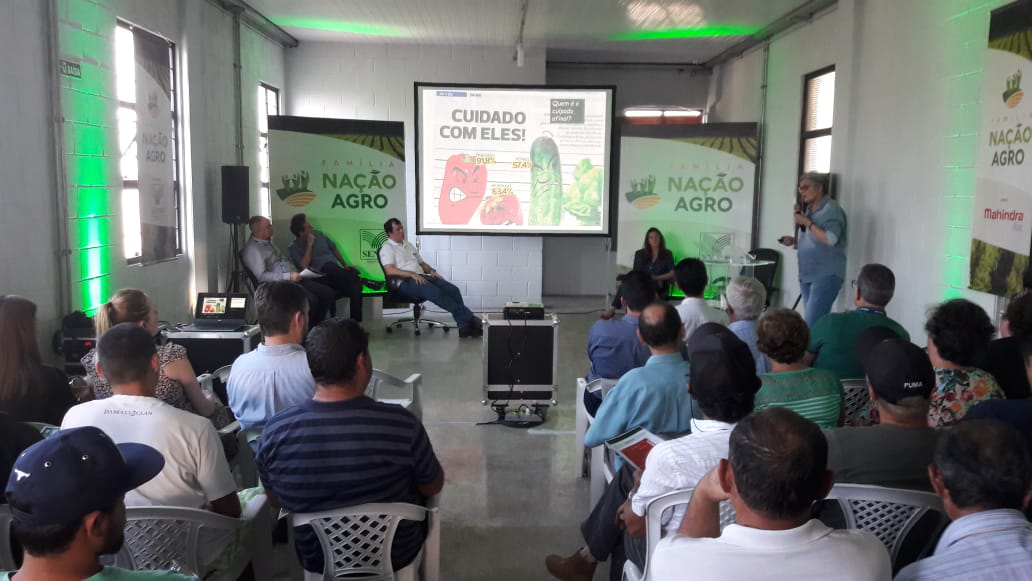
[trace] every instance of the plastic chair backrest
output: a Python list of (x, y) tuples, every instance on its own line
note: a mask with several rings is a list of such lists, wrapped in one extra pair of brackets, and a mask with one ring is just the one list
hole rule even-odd
[[(656, 546), (663, 537), (663, 518), (668, 509), (672, 511), (676, 506), (688, 504), (695, 489), (685, 489), (669, 492), (654, 499), (646, 506), (646, 540), (647, 550), (643, 573), (641, 579), (649, 579), (649, 558), (653, 553)], [(735, 522), (735, 512), (729, 501), (720, 503), (720, 527), (722, 531), (726, 526)]]
[[(176, 564), (194, 573), (201, 573), (204, 566), (199, 560), (200, 549), (198, 541), (202, 529), (207, 528), (228, 531), (233, 531), (245, 525), (247, 521), (224, 516), (200, 509), (176, 507), (139, 506), (126, 508), (125, 541), (123, 547), (115, 556), (115, 566), (131, 570), (168, 570)], [(239, 569), (243, 569), (247, 563), (246, 558)]]
[(382, 370), (374, 369), (365, 394), (375, 400), (381, 402), (399, 405), (406, 408), (422, 422), (422, 376), (418, 373), (412, 374), (403, 380)]
[(369, 503), (351, 507), (312, 513), (300, 513), (290, 515), (291, 526), (311, 525), (318, 538), (324, 555), (324, 568), (323, 579), (334, 579), (350, 576), (358, 577), (365, 581), (393, 581), (395, 577), (390, 558), (395, 531), (401, 520), (423, 521), (431, 509), (407, 503)]
[(865, 379), (845, 379), (841, 380), (844, 393), (844, 411), (845, 425), (849, 426), (851, 421), (858, 419), (869, 403), (869, 395), (867, 383)]
[(889, 551), (891, 561), (895, 563), (901, 548), (908, 535), (920, 519), (930, 511), (944, 512), (941, 499), (934, 494), (927, 492), (890, 488), (871, 485), (847, 484), (836, 484), (826, 499), (837, 501), (842, 511), (847, 528), (864, 530), (872, 533), (879, 538)]
[(11, 530), (12, 517), (6, 505), (0, 505), (0, 571), (14, 571), (17, 567), (11, 544), (12, 537)]

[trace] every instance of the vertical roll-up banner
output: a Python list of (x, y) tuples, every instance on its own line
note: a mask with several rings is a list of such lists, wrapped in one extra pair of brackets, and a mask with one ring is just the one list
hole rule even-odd
[(364, 278), (383, 279), (376, 252), (386, 239), (382, 224), (393, 216), (406, 223), (404, 126), (402, 122), (370, 121), (284, 116), (271, 116), (269, 120), (269, 144), (272, 211), (276, 244), (285, 252), (294, 238), (289, 229), (289, 221), (294, 214), (305, 213), (313, 228), (322, 232), (335, 243), (347, 263), (356, 266)]
[(142, 242), (141, 261), (148, 263), (174, 257), (177, 245), (176, 232), (177, 219), (174, 186), (174, 132), (171, 112), (172, 78), (169, 63), (169, 44), (162, 39), (145, 34), (135, 34), (134, 40), (136, 87), (137, 145), (139, 206)]
[(622, 128), (620, 146), (620, 193), (618, 221), (617, 272), (625, 272), (631, 269), (635, 251), (643, 247), (646, 232), (651, 226), (659, 229), (676, 261), (689, 257), (743, 256), (751, 247), (755, 199), (755, 177), (757, 154), (757, 125), (753, 123), (692, 125), (627, 125)]
[(1032, 97), (1025, 94), (1023, 74), (1032, 72), (1032, 3), (1023, 1), (992, 11), (986, 62), (983, 79), (981, 128), (974, 197), (969, 285), (971, 289), (1002, 296), (1011, 296), (1023, 290), (1022, 279), (1028, 266), (1032, 234), (1028, 223), (1032, 215)]

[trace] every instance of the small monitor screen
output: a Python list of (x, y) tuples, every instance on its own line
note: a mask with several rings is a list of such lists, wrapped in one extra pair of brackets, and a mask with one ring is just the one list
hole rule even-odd
[(247, 303), (247, 295), (241, 294), (211, 293), (198, 293), (195, 312), (195, 319), (221, 320), (225, 319), (236, 320), (242, 320), (246, 319)]
[(225, 314), (226, 310), (226, 297), (206, 297), (202, 303), (202, 313), (206, 315), (218, 315)]
[(246, 297), (232, 297), (230, 303), (230, 309), (246, 309)]

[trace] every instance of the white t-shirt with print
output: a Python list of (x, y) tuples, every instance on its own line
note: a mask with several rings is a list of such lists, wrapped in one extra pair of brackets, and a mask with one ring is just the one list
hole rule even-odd
[(153, 447), (165, 457), (165, 466), (155, 478), (126, 494), (125, 503), (129, 506), (154, 505), (198, 508), (236, 491), (236, 483), (230, 470), (218, 435), (210, 421), (198, 415), (178, 409), (152, 397), (121, 395), (117, 394), (109, 398), (88, 402), (72, 407), (63, 418), (62, 429), (89, 426), (94, 426), (104, 431), (117, 443), (140, 443)]

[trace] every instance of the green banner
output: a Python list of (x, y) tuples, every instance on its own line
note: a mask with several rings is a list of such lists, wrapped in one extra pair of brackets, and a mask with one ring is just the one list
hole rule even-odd
[(285, 250), (295, 238), (288, 228), (291, 216), (303, 212), (314, 228), (322, 232), (334, 242), (347, 262), (357, 267), (363, 277), (382, 281), (383, 275), (377, 259), (377, 251), (386, 239), (382, 225), (388, 218), (396, 217), (404, 223), (406, 219), (405, 194), (404, 123), (398, 122), (363, 121), (283, 116), (269, 117), (270, 177), (272, 193), (272, 219), (275, 229), (275, 243)]

